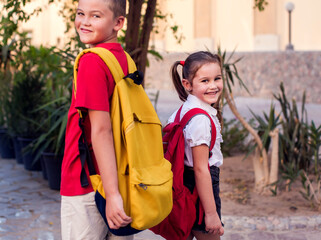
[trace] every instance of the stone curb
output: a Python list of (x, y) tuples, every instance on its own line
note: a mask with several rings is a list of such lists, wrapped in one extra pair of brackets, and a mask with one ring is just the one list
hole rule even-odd
[(261, 231), (280, 231), (300, 229), (317, 229), (321, 228), (321, 215), (307, 216), (299, 216), (279, 217), (275, 216), (265, 217), (248, 217), (230, 216), (226, 216), (222, 215), (222, 221), (225, 226), (223, 227), (227, 230), (248, 231), (248, 230), (252, 231), (256, 230)]

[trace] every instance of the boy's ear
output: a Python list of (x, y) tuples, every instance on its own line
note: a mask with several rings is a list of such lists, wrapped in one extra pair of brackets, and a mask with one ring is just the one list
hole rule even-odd
[(192, 86), (190, 82), (186, 79), (182, 79), (182, 84), (185, 89), (187, 92), (191, 92), (192, 90)]
[(125, 22), (125, 18), (124, 16), (120, 16), (115, 19), (115, 23), (114, 30), (117, 31), (118, 31), (123, 28), (124, 22)]

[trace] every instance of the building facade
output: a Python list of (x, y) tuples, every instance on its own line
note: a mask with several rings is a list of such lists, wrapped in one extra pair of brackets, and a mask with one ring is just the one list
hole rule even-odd
[[(189, 52), (204, 49), (215, 50), (219, 44), (222, 49), (229, 51), (244, 51), (248, 52), (257, 51), (281, 51), (285, 49), (289, 39), (289, 14), (285, 8), (285, 4), (289, 1), (293, 2), (296, 8), (292, 11), (291, 18), (292, 27), (291, 30), (291, 36), (294, 49), (300, 51), (308, 51), (321, 50), (321, 14), (318, 13), (321, 9), (321, 0), (267, 0), (268, 4), (264, 11), (260, 12), (253, 8), (254, 4), (254, 0), (162, 0), (158, 2), (158, 6), (162, 13), (168, 15), (167, 22), (158, 20), (154, 23), (160, 33), (151, 35), (151, 45), (155, 46), (155, 49), (161, 52)], [(35, 45), (59, 45), (63, 46), (66, 37), (64, 33), (65, 25), (62, 18), (59, 14), (61, 7), (61, 1), (56, 1), (52, 4), (48, 5), (48, 1), (34, 0), (27, 4), (27, 11), (32, 12), (32, 10), (40, 6), (43, 7), (43, 12), (38, 15), (33, 17), (26, 23), (22, 25), (23, 30), (28, 31)], [(178, 44), (169, 27), (173, 25), (177, 25), (179, 34), (183, 35), (183, 40)]]
[(321, 14), (318, 13), (321, 9), (321, 0), (267, 0), (268, 4), (264, 11), (260, 12), (253, 8), (254, 4), (254, 0), (166, 0), (159, 3), (161, 8), (164, 13), (172, 13), (172, 17), (171, 22), (178, 25), (180, 31), (184, 35), (184, 39), (181, 44), (177, 44), (169, 28), (154, 37), (154, 42), (156, 49), (167, 51), (193, 51), (203, 49), (207, 49), (214, 50), (219, 45), (228, 51), (232, 51), (235, 49), (238, 51), (284, 51), (289, 40), (289, 14), (285, 7), (286, 3), (290, 1), (294, 4), (295, 8), (291, 14), (291, 36), (294, 49), (300, 51), (306, 51), (321, 50)]

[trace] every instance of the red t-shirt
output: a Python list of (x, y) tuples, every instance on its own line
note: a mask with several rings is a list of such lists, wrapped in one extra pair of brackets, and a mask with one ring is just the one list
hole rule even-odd
[[(107, 66), (99, 56), (93, 53), (87, 53), (80, 58), (77, 79), (77, 90), (76, 97), (72, 95), (71, 105), (68, 114), (68, 120), (66, 129), (65, 146), (64, 158), (63, 158), (61, 178), (61, 195), (68, 196), (73, 196), (85, 194), (93, 191), (91, 185), (82, 189), (80, 182), (81, 164), (79, 156), (78, 141), (81, 134), (81, 130), (78, 124), (79, 120), (77, 109), (82, 109), (83, 112), (89, 109), (109, 112), (110, 108), (110, 103), (115, 85), (114, 80)], [(97, 47), (102, 47), (107, 49), (113, 53), (119, 62), (126, 76), (128, 71), (127, 58), (120, 44), (118, 43), (105, 43), (97, 45)], [(86, 137), (91, 148), (91, 128), (89, 119), (87, 115), (84, 122)], [(97, 169), (97, 166), (94, 154), (92, 155)], [(88, 177), (88, 169), (86, 169)]]

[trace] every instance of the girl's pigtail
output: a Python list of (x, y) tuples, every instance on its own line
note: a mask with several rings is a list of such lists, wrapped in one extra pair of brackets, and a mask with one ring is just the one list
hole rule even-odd
[(180, 100), (185, 101), (187, 101), (186, 100), (188, 96), (187, 91), (186, 93), (185, 89), (182, 84), (181, 78), (178, 73), (177, 68), (178, 65), (182, 65), (183, 64), (179, 61), (176, 61), (173, 65), (171, 69), (172, 79), (174, 85), (177, 92), (179, 96)]

